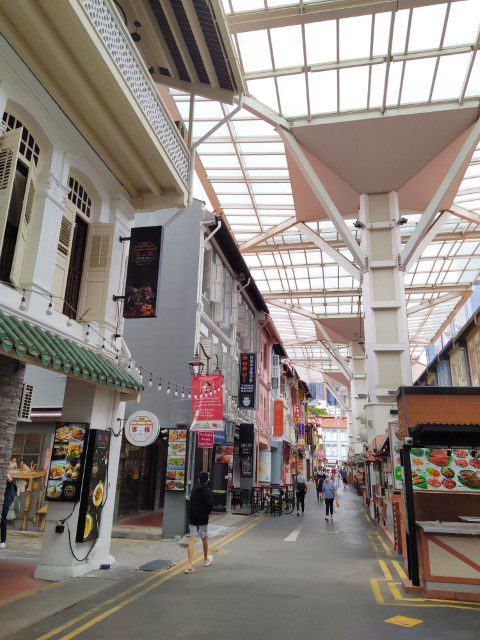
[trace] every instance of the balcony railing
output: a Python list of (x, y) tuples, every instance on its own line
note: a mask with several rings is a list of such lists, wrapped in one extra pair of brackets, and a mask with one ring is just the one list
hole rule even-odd
[(138, 58), (138, 54), (111, 7), (108, 0), (79, 0), (83, 6), (98, 34), (103, 41), (117, 67), (120, 71), (143, 112), (156, 134), (161, 144), (184, 184), (188, 185), (189, 161), (189, 154), (177, 128), (168, 115), (158, 96), (153, 83)]

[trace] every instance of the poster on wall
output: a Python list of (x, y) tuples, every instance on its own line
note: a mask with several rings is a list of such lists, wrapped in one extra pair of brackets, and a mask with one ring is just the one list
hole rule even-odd
[(86, 445), (89, 426), (87, 423), (57, 423), (55, 430), (51, 459), (48, 471), (45, 497), (47, 501), (66, 502), (78, 502), (80, 498), (80, 491), (82, 483)]
[(138, 227), (131, 230), (130, 244), (127, 271), (123, 318), (141, 318), (156, 317), (157, 293), (160, 258), (162, 227), (156, 226), (152, 227)]
[(191, 432), (200, 431), (223, 432), (224, 428), (223, 413), (223, 378), (222, 374), (212, 374), (191, 378), (192, 398), (192, 424), (190, 428)]
[(257, 353), (243, 353), (240, 355), (239, 368), (239, 382), (238, 401), (239, 407), (246, 409), (252, 409), (256, 408), (256, 391)]
[(81, 543), (96, 540), (99, 536), (102, 511), (107, 498), (108, 486), (108, 464), (111, 435), (110, 431), (98, 430), (94, 429), (89, 432), (84, 479), (81, 496), (76, 541)]
[(403, 443), (399, 436), (399, 425), (397, 421), (389, 422), (390, 442), (390, 452), (392, 464), (393, 482), (393, 486), (394, 490), (399, 491), (403, 488), (402, 472), (401, 457), (400, 453)]
[(227, 445), (223, 446), (216, 446), (215, 453), (215, 462), (222, 463), (227, 463), (230, 467), (233, 463), (234, 449), (233, 445)]
[(168, 436), (167, 466), (166, 471), (166, 491), (184, 491), (185, 487), (186, 464), (187, 442), (188, 431), (185, 429), (169, 429)]
[(260, 450), (259, 453), (258, 481), (263, 482), (270, 483), (271, 479), (271, 452)]
[(414, 489), (421, 490), (464, 493), (468, 492), (480, 494), (480, 457), (476, 451), (472, 453), (471, 449), (459, 448), (446, 449), (434, 448), (419, 448), (411, 447), (412, 480)]

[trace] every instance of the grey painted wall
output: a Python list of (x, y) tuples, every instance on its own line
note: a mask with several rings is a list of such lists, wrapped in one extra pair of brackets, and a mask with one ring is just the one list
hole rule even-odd
[(27, 365), (25, 375), (25, 384), (34, 385), (32, 404), (33, 407), (49, 407), (53, 408), (62, 406), (65, 392), (66, 376), (50, 371), (41, 367), (31, 365)]

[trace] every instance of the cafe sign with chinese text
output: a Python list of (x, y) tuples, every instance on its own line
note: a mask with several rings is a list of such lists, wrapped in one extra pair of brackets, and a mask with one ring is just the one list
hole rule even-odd
[(126, 420), (125, 427), (125, 437), (129, 443), (139, 447), (144, 447), (153, 443), (158, 437), (160, 430), (160, 426), (159, 421), (156, 415), (147, 411), (136, 411)]
[(256, 385), (257, 357), (256, 353), (243, 353), (240, 355), (239, 372), (239, 381), (238, 402), (240, 408), (247, 409), (256, 409)]

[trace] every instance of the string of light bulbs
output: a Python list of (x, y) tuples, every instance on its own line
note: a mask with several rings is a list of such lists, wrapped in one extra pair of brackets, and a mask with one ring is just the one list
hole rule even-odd
[[(166, 395), (171, 395), (173, 390), (173, 397), (184, 399), (186, 398), (191, 399), (193, 393), (194, 400), (212, 397), (220, 392), (222, 388), (228, 396), (229, 401), (232, 397), (231, 391), (224, 382), (218, 387), (215, 386), (207, 391), (194, 395), (192, 387), (175, 382), (160, 375), (135, 362), (132, 358), (126, 359), (125, 357), (124, 364), (128, 363), (126, 369), (130, 374), (133, 368), (138, 374), (140, 383), (143, 384), (144, 373), (148, 380), (147, 387), (152, 388), (155, 380), (157, 387), (157, 391), (161, 392), (165, 386)], [(78, 315), (78, 310), (73, 307), (70, 303), (61, 296), (50, 294), (46, 294), (42, 292), (24, 287), (18, 287), (9, 282), (0, 280), (0, 283), (10, 287), (22, 293), (19, 310), (23, 312), (27, 310), (26, 298), (25, 294), (30, 293), (35, 294), (49, 301), (46, 311), (46, 316), (52, 316), (54, 311), (53, 306), (53, 300), (61, 300), (71, 311)], [(102, 340), (101, 350), (105, 350), (106, 337), (99, 332), (95, 328), (90, 322), (81, 319), (76, 322), (85, 326), (86, 328), (84, 339), (88, 343), (90, 339), (91, 332)], [(110, 343), (115, 352), (115, 359), (118, 363), (123, 353), (115, 346), (115, 341), (118, 335), (112, 332)], [(70, 328), (73, 324), (73, 320), (69, 317), (66, 322), (66, 326)], [(236, 406), (236, 402), (232, 399), (232, 403)]]

